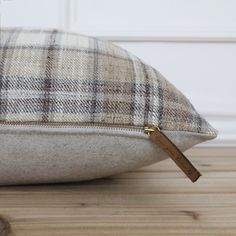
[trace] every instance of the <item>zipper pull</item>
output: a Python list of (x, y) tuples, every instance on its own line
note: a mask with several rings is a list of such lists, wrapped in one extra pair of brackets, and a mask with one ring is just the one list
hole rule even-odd
[(201, 175), (200, 173), (187, 158), (171, 140), (158, 128), (157, 127), (151, 128), (153, 127), (144, 127), (144, 132), (149, 135), (150, 140), (156, 144), (165, 152), (169, 155), (176, 164), (186, 175), (192, 182), (195, 182)]

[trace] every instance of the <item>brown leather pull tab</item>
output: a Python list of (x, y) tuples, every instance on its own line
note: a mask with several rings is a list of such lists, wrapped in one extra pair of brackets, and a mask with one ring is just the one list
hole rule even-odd
[(158, 128), (145, 128), (145, 130), (149, 135), (150, 140), (151, 140), (156, 144), (162, 148), (172, 159), (188, 177), (192, 182), (195, 182), (201, 175), (200, 173), (192, 164), (186, 157), (170, 139)]

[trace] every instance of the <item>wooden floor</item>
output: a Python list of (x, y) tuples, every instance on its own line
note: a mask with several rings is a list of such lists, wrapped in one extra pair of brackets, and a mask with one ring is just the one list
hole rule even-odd
[(0, 235), (35, 236), (79, 236), (115, 235), (124, 236), (133, 235), (137, 236), (160, 235), (199, 235), (236, 235), (236, 149), (194, 149), (186, 153), (204, 175), (193, 185), (179, 170), (170, 159), (160, 163), (129, 173), (105, 179), (80, 184), (4, 187), (0, 187)]

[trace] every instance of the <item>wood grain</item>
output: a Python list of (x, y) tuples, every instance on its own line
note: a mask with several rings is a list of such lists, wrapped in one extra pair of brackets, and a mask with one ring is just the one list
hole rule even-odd
[(167, 160), (157, 164), (134, 171), (109, 178), (82, 183), (28, 186), (13, 186), (0, 188), (0, 236), (10, 236), (65, 236), (83, 235), (87, 236), (106, 235), (120, 235), (124, 236), (133, 235), (138, 236), (145, 235), (182, 235), (236, 235), (236, 149), (202, 149), (196, 148), (185, 153), (190, 159), (202, 172), (203, 176), (195, 184), (191, 183), (175, 165), (172, 160)]

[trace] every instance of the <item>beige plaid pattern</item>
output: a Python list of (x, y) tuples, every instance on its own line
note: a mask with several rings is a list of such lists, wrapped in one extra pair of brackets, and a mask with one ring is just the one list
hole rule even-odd
[(138, 126), (158, 126), (163, 130), (186, 131), (215, 135), (216, 131), (198, 114), (188, 99), (157, 71), (126, 51), (109, 42), (86, 36), (54, 30), (27, 30), (19, 28), (0, 28), (0, 122), (26, 122), (49, 123), (53, 122), (74, 123), (90, 123)]

